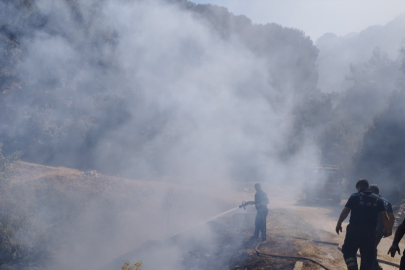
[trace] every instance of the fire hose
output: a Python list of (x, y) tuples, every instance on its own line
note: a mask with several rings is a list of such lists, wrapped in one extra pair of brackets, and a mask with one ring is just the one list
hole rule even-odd
[[(304, 260), (309, 261), (325, 269), (326, 270), (331, 270), (322, 264), (312, 259), (306, 257), (296, 256), (276, 255), (278, 254), (265, 253), (258, 250), (262, 242), (260, 241), (259, 241), (255, 248), (256, 254), (259, 256), (267, 256), (277, 258), (285, 259), (289, 259)], [(243, 208), (242, 207), (246, 210), (246, 206), (248, 205), (255, 204), (252, 201), (248, 202), (243, 201), (239, 208)], [(317, 242), (326, 243), (326, 242), (317, 241)], [(331, 244), (335, 245), (334, 243)]]
[(259, 242), (255, 248), (256, 253), (259, 257), (260, 255), (264, 256), (268, 256), (278, 258), (289, 259), (306, 260), (318, 265), (326, 270), (330, 270), (330, 269), (318, 262), (312, 259), (304, 257), (298, 256), (291, 256), (279, 255), (267, 253), (265, 253), (258, 251), (259, 245), (260, 247), (261, 242)]
[[(337, 243), (329, 242), (325, 241), (321, 241), (304, 238), (300, 237), (288, 236), (280, 235), (276, 235), (276, 237), (287, 237), (302, 240), (311, 241), (311, 242), (323, 244), (336, 246), (339, 251), (342, 251), (342, 248), (338, 246), (340, 245)], [(392, 266), (397, 268), (401, 267), (399, 265), (385, 260), (377, 259), (378, 262), (384, 264)], [(359, 259), (361, 256), (357, 254), (356, 255)], [(257, 254), (257, 252), (256, 248), (261, 244), (259, 242), (259, 244), (255, 249)], [(313, 263), (315, 263), (319, 265), (319, 263), (315, 262)], [(323, 265), (322, 267), (323, 267), (326, 269)], [(311, 259), (308, 260), (311, 261)], [(298, 258), (300, 257), (295, 257)]]
[[(280, 255), (268, 253), (261, 252), (258, 250), (262, 242), (260, 242), (256, 245), (255, 250), (257, 255), (260, 256), (267, 256), (276, 258), (289, 259), (304, 260), (309, 261), (325, 269), (326, 270), (331, 270), (322, 264), (312, 259), (306, 257), (296, 256), (292, 256)], [(339, 243), (328, 242), (326, 241), (322, 241), (310, 239), (299, 237), (290, 236), (276, 235), (276, 237), (288, 237), (296, 239), (310, 241), (316, 243), (330, 245), (336, 246), (339, 251), (343, 250), (339, 247)], [(391, 262), (379, 259), (377, 259), (378, 262), (384, 264), (392, 266), (397, 268), (401, 267), (399, 265)], [(250, 204), (252, 203), (248, 202), (245, 202), (243, 201), (239, 208), (242, 208), (247, 209), (245, 207)], [(361, 256), (357, 254), (355, 255), (360, 258)]]
[[(387, 261), (379, 259), (376, 260), (380, 263), (386, 264), (397, 268), (400, 268), (400, 265)], [(338, 246), (338, 250), (342, 251), (343, 250), (339, 247)], [(357, 254), (356, 255), (359, 259), (361, 256)]]
[(305, 257), (297, 256), (293, 256), (279, 255), (268, 253), (260, 252), (258, 249), (260, 246), (262, 242), (260, 242), (256, 245), (255, 250), (257, 255), (260, 256), (267, 256), (276, 258), (289, 259), (304, 260), (309, 261), (321, 267), (326, 270), (331, 270), (322, 264), (312, 259)]
[[(296, 256), (290, 256), (282, 255), (267, 253), (262, 252), (258, 250), (262, 242), (259, 242), (255, 247), (255, 251), (258, 256), (267, 256), (276, 258), (287, 259), (303, 260), (311, 262), (321, 267), (326, 270), (332, 270), (322, 264), (312, 259), (306, 257)], [(190, 230), (203, 224), (216, 219), (224, 215), (237, 209), (237, 207), (229, 210), (216, 216), (197, 224), (178, 233), (164, 239), (165, 240), (171, 239), (184, 233)], [(338, 250), (342, 251), (341, 250), (338, 243), (334, 243), (330, 242), (314, 240), (300, 237), (289, 236), (279, 235), (274, 235), (277, 237), (287, 237), (314, 242), (315, 243), (337, 246)], [(118, 258), (109, 264), (108, 268), (114, 264), (114, 262), (120, 262), (128, 257), (128, 255), (133, 253), (137, 250), (135, 249)], [(393, 263), (388, 261), (378, 259), (378, 262), (399, 268), (399, 265)], [(248, 205), (253, 204), (253, 202), (242, 202), (242, 205), (239, 206), (239, 208), (244, 208)], [(361, 257), (358, 254), (357, 257)], [(108, 269), (107, 268), (102, 269)]]

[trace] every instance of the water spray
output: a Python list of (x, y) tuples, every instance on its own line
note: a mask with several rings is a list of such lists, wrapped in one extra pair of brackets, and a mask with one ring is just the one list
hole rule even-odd
[[(162, 240), (164, 242), (168, 240), (183, 234), (204, 224), (219, 218), (227, 214), (240, 208), (242, 207), (240, 205), (239, 207), (235, 207), (231, 209), (219, 214), (212, 217), (204, 221), (187, 228), (173, 235), (167, 237)], [(105, 270), (110, 269), (114, 267), (123, 261), (124, 261), (133, 254), (139, 249), (135, 249), (117, 258), (110, 263), (108, 264), (104, 267), (99, 270)]]
[(208, 219), (204, 221), (187, 228), (175, 234), (165, 238), (164, 240), (167, 240), (175, 237), (185, 233), (191, 230), (204, 224), (214, 220), (227, 214), (233, 211), (239, 209), (237, 208), (241, 208), (241, 206), (239, 206), (226, 211)]

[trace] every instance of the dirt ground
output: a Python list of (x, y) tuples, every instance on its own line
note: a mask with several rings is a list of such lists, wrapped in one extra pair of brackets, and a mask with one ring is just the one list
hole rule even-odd
[[(267, 187), (270, 201), (270, 209), (267, 221), (267, 241), (262, 243), (258, 248), (260, 252), (278, 255), (306, 257), (315, 260), (330, 269), (346, 269), (342, 254), (335, 245), (314, 242), (306, 239), (336, 243), (341, 247), (343, 243), (345, 234), (345, 225), (342, 233), (338, 236), (334, 231), (336, 222), (345, 202), (343, 199), (340, 205), (334, 205), (328, 202), (322, 202), (312, 205), (306, 205), (301, 198), (302, 196), (299, 191), (292, 188), (280, 192), (279, 187)], [(277, 269), (281, 270), (288, 269), (324, 269), (311, 262), (298, 259), (287, 259), (264, 256), (258, 256), (255, 251), (256, 243), (248, 240), (253, 233), (255, 212), (254, 207), (250, 207), (245, 210), (235, 211), (210, 223), (217, 231), (219, 240), (215, 244), (217, 253), (209, 254), (209, 248), (203, 252), (209, 259), (210, 265), (201, 262), (205, 261), (197, 254), (201, 252), (195, 252), (193, 256), (184, 255), (184, 269), (241, 269), (245, 270), (262, 269)], [(386, 254), (392, 241), (392, 236), (387, 239), (383, 239), (379, 246), (378, 258), (399, 264), (400, 257), (392, 258)], [(246, 190), (246, 192), (241, 192), (240, 196), (245, 196), (247, 200), (254, 195), (253, 191)], [(385, 270), (398, 269), (391, 266), (380, 264)], [(401, 251), (405, 247), (401, 243)], [(231, 244), (232, 248), (228, 249)]]
[[(344, 205), (344, 200), (339, 206), (328, 202), (321, 202), (311, 205), (303, 204), (303, 196), (298, 188), (274, 185), (262, 186), (267, 193), (270, 201), (267, 222), (267, 241), (262, 243), (258, 248), (260, 252), (278, 255), (306, 257), (314, 260), (324, 265), (329, 269), (346, 269), (342, 255), (337, 246), (314, 242), (306, 239), (336, 243), (341, 247), (344, 240), (345, 226), (341, 235), (337, 235), (334, 230), (339, 215)], [(323, 269), (319, 266), (309, 261), (297, 259), (276, 258), (267, 256), (259, 256), (255, 250), (257, 243), (249, 240), (254, 230), (255, 208), (251, 206), (245, 210), (239, 208), (206, 223), (213, 236), (213, 240), (207, 242), (195, 241), (190, 241), (190, 237), (183, 235), (172, 237), (164, 241), (153, 239), (145, 242), (139, 250), (146, 253), (157, 253), (165, 249), (165, 245), (172, 247), (177, 246), (183, 253), (180, 260), (183, 270), (241, 269), (245, 270), (262, 269), (286, 270), (291, 269)], [(220, 187), (214, 188), (194, 187), (180, 184), (138, 181), (103, 176), (93, 171), (85, 172), (64, 168), (56, 168), (20, 162), (16, 171), (12, 177), (14, 182), (26, 184), (35, 183), (35, 187), (51, 186), (53, 190), (59, 190), (63, 193), (74, 188), (93, 192), (98, 191), (97, 196), (108, 197), (120, 190), (120, 196), (132, 197), (119, 189), (121, 186), (130, 191), (136, 190), (144, 195), (151, 190), (165, 189), (175, 189), (177, 196), (184, 193), (189, 195), (191, 202), (199, 201), (200, 197), (215, 204), (222, 203), (221, 209), (230, 209), (240, 204), (242, 200), (246, 201), (253, 200), (254, 194), (253, 183), (241, 185), (238, 190)], [(378, 258), (399, 264), (399, 256), (393, 259), (386, 254), (392, 241), (393, 235), (387, 239), (383, 239), (379, 246)], [(192, 212), (197, 213), (195, 219), (198, 223), (199, 213), (204, 212), (195, 205)], [(188, 232), (191, 235), (197, 235), (201, 227), (196, 227)], [(385, 270), (398, 269), (391, 266), (381, 264)], [(206, 216), (214, 215), (210, 211), (206, 211)], [(400, 244), (401, 252), (404, 248), (404, 244)], [(204, 204), (200, 208), (208, 208)], [(156, 237), (163, 239), (161, 234)]]
[[(289, 211), (298, 217), (316, 232), (319, 240), (320, 239), (324, 241), (337, 242), (341, 248), (343, 243), (345, 234), (345, 230), (349, 217), (346, 220), (343, 227), (343, 233), (337, 235), (334, 231), (336, 224), (336, 222), (344, 205), (345, 201), (343, 199), (340, 205), (332, 205), (321, 201), (318, 205), (308, 206), (299, 201), (294, 202), (290, 197), (283, 201), (277, 201), (282, 203), (275, 203), (274, 207), (278, 206)], [(384, 260), (399, 264), (399, 259), (398, 254), (395, 259), (386, 254), (393, 240), (393, 235), (388, 238), (383, 238), (378, 247), (378, 259)], [(346, 269), (345, 265), (341, 257), (340, 251), (328, 253), (333, 256), (333, 258), (329, 256), (322, 258), (325, 264), (332, 262), (331, 266), (338, 269)], [(398, 269), (388, 265), (381, 264), (384, 270)], [(295, 198), (299, 198), (300, 196), (298, 191), (296, 191)], [(401, 251), (405, 247), (402, 242), (400, 245)]]
[[(340, 205), (335, 205), (330, 202), (319, 202), (313, 205), (308, 205), (303, 202), (303, 196), (298, 189), (290, 188), (283, 188), (282, 193), (279, 186), (267, 186), (270, 203), (270, 211), (267, 219), (268, 241), (260, 246), (260, 252), (292, 256), (299, 256), (311, 258), (321, 263), (330, 269), (347, 269), (341, 253), (336, 246), (318, 243), (298, 238), (302, 238), (337, 243), (341, 247), (343, 243), (345, 234), (345, 228), (349, 218), (345, 221), (343, 232), (339, 236), (334, 232), (336, 222), (344, 205), (345, 201), (343, 199)], [(378, 251), (378, 258), (384, 260), (399, 264), (400, 257), (392, 258), (386, 254), (392, 242), (393, 236), (386, 239), (382, 239)], [(280, 268), (274, 268), (269, 265), (257, 268), (245, 268), (248, 269), (295, 269), (286, 263)], [(303, 261), (303, 267), (300, 269), (324, 269), (309, 262)], [(384, 270), (398, 269), (388, 265), (381, 264)], [(279, 260), (272, 259), (267, 263), (272, 264), (279, 264)], [(404, 247), (402, 243), (400, 247), (402, 251)]]

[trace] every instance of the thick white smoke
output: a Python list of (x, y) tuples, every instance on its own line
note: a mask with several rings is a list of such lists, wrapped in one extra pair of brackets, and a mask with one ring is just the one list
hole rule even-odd
[[(55, 94), (71, 100), (75, 110), (86, 111), (112, 122), (111, 129), (105, 132), (98, 142), (96, 167), (120, 168), (122, 174), (147, 176), (155, 171), (181, 178), (218, 179), (229, 178), (230, 167), (241, 162), (252, 162), (253, 167), (258, 160), (265, 160), (266, 167), (277, 166), (277, 160), (274, 156), (285, 144), (284, 140), (293, 125), (294, 93), (286, 88), (282, 99), (272, 100), (264, 97), (276, 96), (268, 70), (276, 67), (268, 67), (269, 63), (254, 55), (238, 40), (223, 40), (202, 23), (177, 7), (158, 1), (114, 1), (77, 3), (77, 14), (68, 9), (68, 4), (61, 2), (40, 1), (38, 6), (53, 24), (42, 31), (37, 31), (26, 42), (28, 54), (19, 69), (22, 78), (29, 78), (34, 90), (44, 91), (44, 87), (53, 87), (52, 82), (62, 82), (61, 90)], [(100, 111), (100, 103), (115, 99), (123, 103), (119, 112)], [(51, 122), (59, 121), (64, 122), (73, 116), (59, 109), (58, 114), (45, 117)], [(95, 40), (93, 36), (105, 36), (104, 40)]]
[[(47, 93), (51, 91), (56, 99), (65, 99), (66, 108), (54, 109), (52, 102), (44, 104), (52, 109), (49, 115), (43, 107), (43, 127), (48, 133), (57, 132), (56, 144), (65, 139), (58, 129), (65, 129), (79, 137), (91, 128), (93, 118), (107, 123), (104, 130), (95, 130), (101, 135), (88, 143), (95, 144), (94, 165), (108, 172), (118, 172), (122, 175), (151, 179), (168, 177), (178, 179), (183, 183), (207, 186), (214, 190), (231, 184), (235, 179), (278, 183), (299, 175), (299, 171), (290, 168), (306, 168), (318, 162), (317, 148), (304, 137), (300, 149), (291, 159), (280, 160), (279, 156), (286, 144), (294, 125), (294, 111), (297, 101), (296, 92), (288, 88), (282, 93), (275, 89), (269, 71), (279, 68), (250, 51), (238, 38), (224, 39), (196, 17), (176, 5), (161, 1), (85, 1), (71, 2), (43, 0), (37, 2), (37, 7), (48, 22), (44, 28), (36, 28), (23, 40), (22, 47), (26, 52), (17, 68), (19, 76), (34, 91)], [(133, 242), (165, 237), (167, 227), (162, 220), (159, 206), (166, 193), (157, 191), (143, 200), (149, 202), (133, 210), (131, 204), (111, 225), (112, 237), (101, 238), (94, 224), (103, 219), (104, 208), (90, 203), (79, 220), (66, 235), (73, 235), (54, 252), (52, 269), (88, 269), (95, 265), (103, 265), (122, 253)], [(185, 211), (175, 213), (183, 225), (192, 224), (221, 208), (208, 199), (198, 201), (200, 213), (195, 213), (191, 199), (178, 196), (176, 204)], [(145, 269), (178, 269), (177, 250), (164, 249), (167, 255), (145, 260)], [(55, 156), (59, 163), (77, 158), (69, 150), (78, 146), (68, 144), (64, 155)], [(121, 192), (133, 192), (140, 187), (116, 188)], [(210, 239), (210, 231), (202, 229), (201, 238)], [(79, 120), (75, 114), (86, 115)], [(135, 205), (138, 200), (128, 200)], [(286, 78), (286, 84), (294, 78)], [(109, 110), (111, 102), (116, 105)], [(126, 238), (129, 242), (120, 243)]]

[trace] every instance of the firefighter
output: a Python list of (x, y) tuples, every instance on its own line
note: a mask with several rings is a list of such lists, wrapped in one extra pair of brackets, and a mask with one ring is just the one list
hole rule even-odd
[[(397, 228), (393, 242), (388, 252), (388, 255), (390, 252), (391, 257), (394, 257), (397, 251), (400, 256), (400, 250), (398, 245), (405, 233), (405, 218), (403, 221)], [(404, 249), (402, 256), (400, 264), (400, 270), (405, 270), (405, 251)]]
[(349, 224), (346, 230), (346, 236), (342, 247), (342, 251), (348, 270), (358, 270), (356, 255), (359, 248), (360, 249), (361, 257), (361, 265), (360, 270), (372, 270), (376, 249), (376, 228), (378, 215), (381, 216), (384, 227), (383, 232), (383, 236), (389, 236), (391, 232), (386, 211), (382, 200), (369, 189), (369, 182), (365, 179), (361, 179), (356, 184), (356, 188), (358, 192), (351, 195), (341, 213), (335, 229), (337, 234), (342, 231), (342, 222), (345, 220), (349, 213), (351, 213)]
[(261, 231), (261, 238), (262, 242), (267, 240), (266, 233), (266, 219), (268, 214), (268, 210), (267, 205), (269, 202), (267, 195), (262, 189), (260, 184), (256, 182), (255, 186), (256, 192), (254, 201), (257, 212), (255, 220), (255, 231), (253, 237), (255, 239), (259, 239), (259, 234)]
[[(374, 184), (373, 184), (371, 185), (370, 186), (370, 190), (374, 193), (378, 195), (383, 202), (384, 203), (385, 211), (386, 211), (388, 215), (389, 225), (392, 232), (392, 230), (395, 220), (395, 215), (394, 217), (392, 206), (390, 202), (379, 194), (379, 189), (378, 185)], [(374, 261), (374, 263), (373, 270), (381, 270), (383, 269), (379, 264), (377, 260), (377, 247), (381, 240), (383, 236), (383, 227), (384, 229), (383, 223), (381, 217), (379, 217), (377, 221), (377, 225), (376, 246), (376, 257)]]
[(261, 232), (261, 238), (262, 242), (267, 240), (266, 233), (266, 221), (268, 213), (267, 203), (269, 205), (269, 201), (267, 195), (262, 189), (260, 184), (256, 183), (254, 187), (255, 187), (256, 191), (255, 196), (255, 200), (253, 201), (243, 202), (239, 207), (239, 208), (244, 207), (244, 208), (248, 205), (255, 205), (257, 212), (255, 220), (255, 230), (254, 234), (251, 238), (251, 240), (258, 240), (260, 232)]

